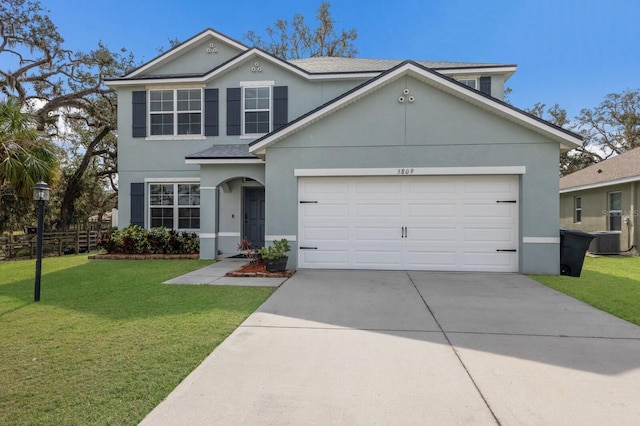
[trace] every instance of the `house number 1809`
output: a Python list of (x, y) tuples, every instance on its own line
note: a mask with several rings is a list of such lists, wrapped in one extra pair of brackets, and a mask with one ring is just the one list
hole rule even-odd
[(412, 168), (402, 168), (397, 170), (397, 175), (410, 175), (414, 173), (414, 169)]

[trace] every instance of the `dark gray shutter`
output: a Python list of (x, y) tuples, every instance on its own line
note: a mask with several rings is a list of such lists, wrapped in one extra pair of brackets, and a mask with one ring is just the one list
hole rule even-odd
[(130, 225), (138, 225), (144, 228), (144, 204), (145, 206), (144, 197), (144, 183), (131, 183), (130, 186)]
[(227, 135), (241, 135), (241, 88), (227, 88)]
[(205, 136), (219, 136), (219, 98), (218, 89), (205, 89), (204, 100), (204, 128)]
[(146, 137), (146, 91), (132, 91), (132, 137)]
[(276, 130), (288, 123), (288, 86), (274, 86), (273, 89), (273, 106), (274, 110), (273, 115), (273, 130)]
[(480, 77), (479, 81), (480, 85), (480, 90), (481, 92), (491, 96), (491, 77)]

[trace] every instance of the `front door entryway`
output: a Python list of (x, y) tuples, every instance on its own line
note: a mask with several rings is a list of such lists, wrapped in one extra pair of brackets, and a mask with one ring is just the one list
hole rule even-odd
[(265, 243), (265, 192), (264, 187), (244, 187), (243, 211), (243, 237), (248, 239), (257, 247), (262, 247)]

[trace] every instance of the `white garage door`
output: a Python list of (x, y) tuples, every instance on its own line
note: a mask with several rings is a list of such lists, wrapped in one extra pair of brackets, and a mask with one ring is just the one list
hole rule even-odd
[(300, 177), (299, 182), (299, 268), (305, 268), (424, 270), (518, 272), (518, 205), (519, 185), (517, 176), (486, 176), (402, 176), (364, 177)]

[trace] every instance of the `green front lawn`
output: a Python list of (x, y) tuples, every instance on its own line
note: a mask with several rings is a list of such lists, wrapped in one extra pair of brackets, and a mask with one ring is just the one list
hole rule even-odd
[(564, 276), (531, 276), (539, 282), (635, 324), (640, 325), (640, 257), (600, 257), (596, 258), (586, 257), (581, 276), (577, 278)]
[(211, 262), (195, 260), (162, 260), (136, 261), (88, 260), (86, 255), (44, 259), (41, 302), (33, 303), (35, 261), (0, 262), (0, 425), (63, 424), (136, 424), (149, 412), (226, 337), (273, 292), (272, 288), (169, 285), (161, 285), (163, 281), (204, 266)]

